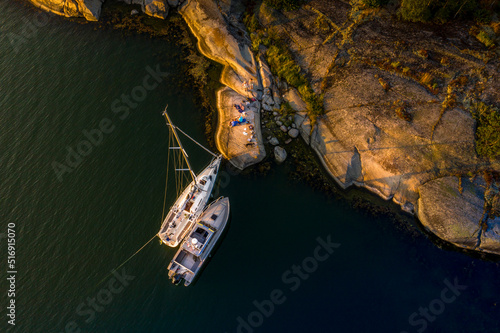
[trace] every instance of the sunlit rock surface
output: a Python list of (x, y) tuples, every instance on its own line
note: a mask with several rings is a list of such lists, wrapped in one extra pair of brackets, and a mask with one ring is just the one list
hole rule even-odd
[[(217, 147), (222, 154), (235, 166), (242, 169), (260, 161), (266, 156), (260, 129), (260, 103), (255, 103), (255, 112), (251, 112), (252, 124), (256, 133), (256, 142), (254, 146), (247, 147), (247, 136), (240, 133), (240, 126), (234, 127), (229, 127), (229, 120), (238, 114), (233, 104), (239, 104), (245, 97), (257, 97), (257, 90), (261, 87), (261, 82), (255, 59), (248, 45), (234, 32), (232, 27), (228, 25), (227, 20), (222, 14), (221, 10), (214, 1), (208, 0), (196, 1), (190, 0), (183, 3), (179, 11), (198, 40), (198, 46), (201, 52), (207, 57), (224, 65), (221, 81), (226, 87), (220, 89), (217, 93), (217, 105), (219, 113), (219, 122), (216, 139)], [(245, 89), (243, 84), (245, 82), (253, 82), (253, 90)]]
[(474, 250), (500, 254), (500, 219), (491, 219), (485, 209), (485, 202), (484, 197), (486, 184), (481, 179), (477, 179), (473, 182), (466, 178), (462, 178), (462, 194), (459, 189), (459, 182), (457, 177), (445, 177), (427, 182), (419, 187), (420, 197), (418, 201), (418, 216), (422, 224), (431, 232), (441, 238), (461, 247)]
[(97, 21), (100, 17), (103, 0), (28, 0), (36, 6), (42, 9), (62, 16), (71, 17), (83, 17), (89, 21)]

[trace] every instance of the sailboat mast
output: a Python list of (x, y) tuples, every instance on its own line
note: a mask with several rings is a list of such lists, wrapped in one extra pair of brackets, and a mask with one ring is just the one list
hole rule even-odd
[(176, 127), (173, 125), (167, 112), (167, 110), (168, 104), (163, 113), (168, 123), (168, 124), (172, 129), (174, 136), (175, 137), (178, 144), (189, 169), (191, 175), (195, 183), (197, 182), (195, 173), (194, 173), (190, 164), (188, 158), (179, 138), (179, 137), (176, 131)]

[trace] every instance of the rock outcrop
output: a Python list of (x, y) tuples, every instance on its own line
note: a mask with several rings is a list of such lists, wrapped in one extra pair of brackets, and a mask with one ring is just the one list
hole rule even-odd
[(144, 3), (144, 0), (120, 0), (128, 4), (134, 4), (141, 5), (141, 7)]
[(293, 128), (289, 130), (288, 133), (291, 138), (297, 138), (300, 133), (298, 129), (294, 128)]
[(277, 163), (281, 163), (285, 161), (287, 157), (287, 153), (285, 149), (279, 146), (274, 147), (274, 151), (275, 159)]
[[(260, 124), (260, 116), (257, 107), (258, 102), (254, 102), (249, 105), (247, 109), (245, 118), (246, 122), (233, 127), (229, 125), (231, 121), (238, 118), (240, 114), (234, 106), (234, 104), (240, 104), (243, 98), (240, 94), (228, 87), (224, 87), (217, 92), (217, 105), (219, 122), (216, 137), (218, 147), (225, 155), (233, 165), (242, 170), (249, 166), (259, 162), (265, 157), (265, 151), (262, 136), (260, 131), (252, 131), (250, 125), (254, 128)], [(255, 132), (254, 136), (251, 132)]]
[[(325, 115), (312, 122), (308, 115), (308, 107), (301, 98), (297, 90), (274, 77), (262, 54), (267, 48), (261, 45), (257, 61), (249, 48), (250, 43), (241, 20), (244, 8), (240, 2), (203, 0), (123, 0), (128, 3), (140, 4), (148, 15), (165, 18), (169, 7), (180, 4), (179, 11), (198, 40), (198, 47), (205, 56), (224, 65), (220, 81), (226, 86), (217, 91), (219, 118), (216, 140), (217, 148), (238, 168), (243, 169), (262, 160), (266, 156), (260, 129), (261, 114), (270, 118), (279, 129), (293, 138), (299, 135), (318, 155), (324, 166), (341, 187), (362, 186), (388, 200), (393, 200), (409, 213), (416, 214), (429, 231), (457, 246), (478, 251), (500, 254), (500, 218), (492, 218), (487, 208), (491, 205), (491, 191), (478, 179), (469, 182), (464, 175), (480, 173), (485, 170), (500, 171), (500, 162), (478, 158), (475, 149), (475, 123), (468, 108), (470, 98), (491, 102), (500, 100), (500, 89), (498, 77), (498, 47), (487, 51), (474, 39), (469, 38), (469, 30), (467, 26), (441, 27), (436, 35), (429, 26), (422, 30), (394, 20), (386, 10), (369, 10), (365, 12), (342, 1), (330, 2), (313, 0), (299, 10), (281, 13), (262, 5), (257, 10), (257, 18), (265, 28), (280, 36), (287, 36), (285, 41), (316, 93), (324, 96)], [(30, 0), (34, 5), (60, 15), (98, 20), (103, 0)], [(246, 127), (229, 127), (228, 122), (238, 114), (234, 107), (249, 97), (256, 98), (247, 112), (256, 137), (249, 139)], [(294, 111), (293, 126), (278, 115), (283, 98)], [(284, 160), (281, 148), (277, 146), (273, 150), (278, 161)], [(459, 190), (456, 174), (465, 178)], [(279, 143), (269, 137), (273, 145)]]
[[(324, 94), (325, 116), (319, 117), (314, 127), (307, 115), (307, 107), (295, 89), (290, 89), (282, 96), (295, 111), (295, 125), (304, 139), (318, 155), (323, 164), (340, 186), (344, 188), (354, 185), (364, 187), (384, 198), (396, 202), (403, 210), (421, 217), (430, 231), (458, 246), (500, 254), (500, 240), (495, 232), (499, 228), (494, 223), (486, 229), (478, 245), (468, 232), (477, 227), (480, 213), (460, 214), (461, 209), (456, 209), (458, 219), (449, 218), (452, 207), (462, 207), (471, 202), (482, 208), (485, 200), (477, 184), (470, 184), (470, 191), (464, 197), (447, 195), (441, 188), (441, 178), (457, 174), (476, 173), (488, 168), (499, 171), (497, 164), (477, 157), (475, 149), (475, 123), (467, 106), (467, 96), (475, 96), (487, 101), (500, 101), (500, 95), (490, 85), (500, 88), (494, 79), (497, 75), (498, 56), (494, 61), (480, 45), (455, 44), (454, 40), (468, 41), (468, 27), (447, 31), (448, 40), (433, 35), (433, 31), (411, 30), (406, 23), (395, 22), (383, 11), (353, 14), (353, 8), (346, 3), (337, 2), (332, 7), (321, 1), (312, 1), (298, 11), (280, 13), (262, 5), (256, 15), (263, 26), (278, 36), (290, 36), (285, 41), (318, 94)], [(430, 193), (432, 184), (437, 187), (432, 192), (437, 204), (435, 209), (431, 209), (432, 201), (424, 198)], [(489, 83), (478, 90), (473, 82)], [(323, 28), (318, 27), (318, 20), (323, 21)], [(450, 229), (442, 233), (446, 225)], [(450, 208), (440, 210), (439, 206)], [(442, 194), (442, 200), (436, 200)]]
[(97, 21), (100, 17), (103, 0), (28, 0), (36, 6), (42, 9), (62, 16), (69, 17), (83, 17), (89, 21)]
[[(98, 21), (101, 13), (101, 8), (104, 0), (28, 0), (36, 6), (42, 9), (53, 13), (59, 15), (67, 17), (82, 17), (89, 21)], [(164, 19), (168, 16), (169, 8), (178, 6), (180, 0), (120, 0), (128, 4), (136, 4), (141, 6), (144, 13), (150, 16)]]
[(169, 6), (167, 2), (164, 0), (144, 0), (143, 9), (144, 13), (145, 13), (150, 16), (155, 17), (162, 19), (165, 19), (168, 15), (169, 10)]
[(173, 8), (176, 8), (179, 4), (179, 0), (167, 0), (169, 6)]
[[(252, 113), (254, 118), (252, 124), (257, 137), (253, 146), (239, 131), (239, 127), (229, 127), (229, 121), (236, 111), (234, 104), (238, 104), (250, 97), (258, 97), (256, 91), (262, 86), (255, 59), (247, 43), (234, 32), (234, 28), (227, 21), (236, 22), (228, 17), (214, 1), (208, 0), (187, 0), (180, 6), (179, 11), (198, 40), (199, 50), (207, 57), (224, 65), (221, 77), (221, 81), (226, 87), (221, 88), (217, 93), (217, 106), (219, 113), (219, 121), (216, 138), (217, 149), (236, 167), (242, 169), (260, 161), (266, 156), (260, 129), (260, 102), (255, 103)], [(249, 85), (244, 85), (245, 81)]]
[(445, 177), (427, 182), (419, 187), (420, 197), (418, 201), (418, 216), (422, 224), (431, 232), (457, 246), (472, 250), (482, 251), (499, 254), (500, 232), (500, 218), (489, 218), (485, 205), (484, 197), (486, 184), (479, 177), (473, 182), (466, 178), (462, 179), (462, 194), (459, 188), (459, 181), (457, 177)]
[(279, 143), (279, 141), (276, 137), (272, 137), (269, 141), (270, 144), (274, 146), (278, 145)]
[(175, 8), (179, 5), (179, 1), (155, 0), (119, 0), (128, 4), (132, 4), (141, 5), (142, 12), (147, 15), (161, 19), (165, 19), (168, 15), (170, 8)]

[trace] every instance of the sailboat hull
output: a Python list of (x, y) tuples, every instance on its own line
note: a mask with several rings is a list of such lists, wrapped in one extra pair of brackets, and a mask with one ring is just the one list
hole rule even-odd
[(179, 244), (189, 232), (198, 217), (202, 212), (211, 194), (219, 169), (222, 157), (218, 156), (196, 177), (196, 181), (194, 180), (187, 186), (171, 208), (163, 222), (160, 231), (158, 235), (164, 244), (175, 248)]

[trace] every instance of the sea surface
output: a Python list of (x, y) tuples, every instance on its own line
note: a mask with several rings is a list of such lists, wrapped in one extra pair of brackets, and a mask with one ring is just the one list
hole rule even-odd
[[(142, 36), (127, 36), (118, 31), (98, 29), (94, 24), (81, 24), (41, 12), (18, 1), (9, 0), (0, 2), (0, 213), (1, 305), (0, 332), (40, 333), (77, 332), (342, 332), (500, 332), (500, 264), (437, 246), (421, 231), (417, 223), (402, 225), (387, 217), (376, 217), (354, 208), (345, 201), (330, 198), (300, 181), (291, 181), (287, 165), (276, 166), (268, 175), (242, 175), (223, 165), (216, 194), (230, 197), (232, 218), (222, 241), (195, 284), (187, 287), (171, 285), (166, 268), (175, 251), (154, 240), (122, 266), (118, 267), (157, 233), (162, 221), (167, 164), (168, 131), (161, 113), (167, 103), (174, 122), (205, 145), (204, 115), (194, 103), (194, 91), (178, 93), (179, 80), (173, 78), (181, 63), (176, 45)], [(15, 224), (16, 256), (15, 297), (8, 296), (6, 235), (8, 224)], [(200, 170), (210, 161), (210, 156), (190, 143), (185, 143), (195, 170)], [(15, 326), (8, 324), (9, 300), (16, 299)], [(175, 198), (174, 178), (168, 178), (167, 209)], [(136, 102), (125, 102), (134, 94)]]

